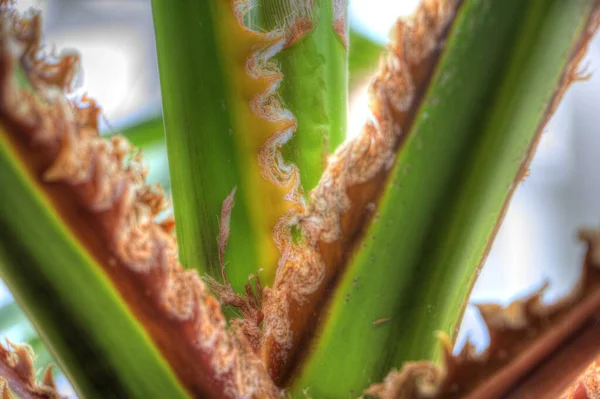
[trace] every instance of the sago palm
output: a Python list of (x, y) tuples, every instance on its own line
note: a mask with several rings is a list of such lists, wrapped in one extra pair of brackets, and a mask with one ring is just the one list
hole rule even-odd
[[(147, 185), (142, 155), (121, 136), (103, 137), (97, 132), (100, 109), (91, 98), (69, 95), (79, 62), (76, 53), (55, 54), (42, 49), (39, 13), (20, 15), (4, 0), (0, 10), (0, 274), (81, 397), (97, 398), (351, 398), (363, 396), (386, 398), (598, 398), (600, 378), (594, 362), (600, 355), (600, 273), (600, 235), (591, 230), (580, 233), (589, 245), (581, 282), (570, 296), (552, 305), (542, 305), (539, 293), (502, 308), (494, 304), (478, 306), (490, 334), (490, 346), (480, 355), (468, 344), (455, 356), (451, 354), (456, 332), (472, 286), (512, 194), (524, 174), (542, 130), (569, 85), (582, 77), (577, 66), (599, 21), (600, 2), (593, 0), (424, 0), (411, 18), (398, 20), (370, 88), (371, 117), (358, 137), (346, 141), (349, 36), (345, 0), (152, 0), (174, 216), (160, 187)], [(25, 398), (59, 398), (49, 369), (38, 383), (30, 346), (8, 343), (0, 348), (0, 394)]]

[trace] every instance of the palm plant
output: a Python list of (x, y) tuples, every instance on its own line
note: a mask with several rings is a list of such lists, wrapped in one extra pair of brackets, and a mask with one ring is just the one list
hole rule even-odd
[[(0, 182), (0, 274), (81, 397), (200, 398), (359, 397), (399, 398), (598, 397), (598, 313), (600, 309), (600, 234), (592, 230), (580, 233), (589, 247), (580, 284), (571, 295), (552, 305), (542, 305), (539, 292), (503, 308), (494, 304), (478, 306), (490, 334), (490, 346), (480, 355), (468, 343), (456, 356), (451, 353), (457, 328), (472, 286), (515, 188), (524, 175), (541, 131), (570, 84), (582, 78), (577, 66), (599, 21), (600, 4), (595, 0), (424, 0), (412, 17), (397, 22), (370, 88), (372, 116), (358, 137), (345, 141), (349, 42), (345, 0), (180, 0), (152, 0), (175, 219), (160, 186), (148, 186), (142, 156), (121, 136), (103, 137), (98, 134), (99, 108), (92, 99), (69, 96), (78, 63), (76, 53), (46, 54), (41, 48), (40, 14), (19, 15), (7, 1), (0, 2)], [(50, 368), (38, 383), (29, 345), (0, 345), (0, 394), (25, 398), (58, 397)]]

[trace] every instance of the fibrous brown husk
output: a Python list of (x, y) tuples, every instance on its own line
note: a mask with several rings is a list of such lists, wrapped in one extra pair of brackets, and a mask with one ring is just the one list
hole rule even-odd
[(22, 399), (61, 399), (63, 398), (57, 391), (55, 382), (52, 373), (52, 368), (50, 365), (45, 371), (41, 381), (37, 380), (34, 364), (34, 354), (32, 348), (27, 345), (16, 345), (9, 342), (5, 345), (0, 344), (0, 397), (3, 399), (13, 399), (8, 387)]
[(600, 399), (600, 361), (597, 360), (593, 362), (577, 380), (573, 386), (571, 386), (563, 396), (562, 399)]

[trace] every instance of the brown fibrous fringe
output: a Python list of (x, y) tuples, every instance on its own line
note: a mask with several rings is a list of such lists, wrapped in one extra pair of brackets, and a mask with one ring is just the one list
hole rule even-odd
[(333, 0), (332, 4), (334, 20), (333, 21), (333, 29), (336, 34), (346, 49), (349, 45), (348, 30), (348, 9), (347, 11), (348, 4), (348, 0)]
[(284, 3), (285, 15), (280, 25), (266, 32), (244, 23), (244, 17), (256, 5), (249, 0), (233, 0), (234, 12), (241, 28), (267, 44), (250, 50), (246, 64), (246, 71), (251, 79), (269, 79), (269, 84), (267, 89), (254, 95), (249, 105), (254, 114), (264, 120), (280, 123), (285, 122), (282, 128), (271, 135), (261, 147), (257, 158), (261, 175), (265, 179), (278, 186), (291, 188), (283, 198), (294, 206), (285, 214), (279, 217), (273, 229), (273, 237), (275, 245), (285, 259), (293, 244), (290, 226), (294, 224), (298, 214), (305, 211), (304, 191), (301, 185), (300, 172), (296, 165), (284, 159), (281, 149), (293, 136), (297, 128), (297, 121), (294, 115), (285, 105), (279, 93), (279, 88), (283, 81), (284, 76), (274, 58), (279, 52), (291, 46), (314, 29), (314, 5), (312, 0), (294, 0), (288, 3)]
[(301, 245), (288, 245), (283, 252), (273, 287), (265, 289), (264, 303), (263, 354), (271, 375), (281, 384), (293, 362), (294, 348), (298, 348), (309, 333), (316, 310), (325, 296), (326, 287), (342, 268), (346, 254), (364, 225), (370, 220), (372, 213), (368, 211), (377, 200), (384, 180), (393, 164), (397, 150), (403, 139), (434, 68), (436, 58), (443, 46), (443, 39), (459, 5), (460, 0), (424, 0), (412, 17), (397, 21), (392, 35), (388, 53), (382, 58), (380, 66), (370, 88), (372, 119), (357, 138), (345, 143), (328, 160), (328, 165), (318, 185), (310, 194), (310, 200), (306, 209), (288, 221), (296, 225), (302, 237)]
[[(477, 305), (489, 333), (490, 341), (486, 350), (478, 355), (473, 344), (468, 341), (457, 355), (452, 355), (452, 343), (447, 336), (441, 335), (443, 364), (439, 366), (431, 362), (407, 362), (400, 371), (392, 370), (382, 383), (371, 386), (365, 393), (381, 399), (450, 399), (454, 398), (487, 399), (504, 397), (511, 398), (558, 398), (587, 365), (600, 356), (600, 345), (596, 342), (600, 328), (600, 261), (596, 256), (600, 250), (600, 232), (585, 231), (580, 236), (589, 243), (583, 274), (579, 283), (570, 295), (551, 305), (542, 304), (542, 296), (546, 286), (529, 297), (515, 301), (506, 307), (494, 304)], [(586, 392), (596, 388), (600, 377), (593, 367), (571, 388), (571, 395), (586, 388)], [(573, 399), (587, 396), (566, 396)]]
[(27, 345), (17, 345), (7, 341), (6, 345), (0, 344), (0, 398), (5, 399), (13, 398), (9, 391), (9, 386), (21, 399), (62, 399), (63, 397), (57, 392), (57, 388), (52, 373), (52, 366), (48, 366), (43, 374), (42, 380), (38, 382), (34, 365), (34, 353), (32, 348)]
[[(211, 296), (196, 271), (183, 269), (178, 260), (176, 241), (172, 233), (174, 223), (170, 218), (157, 223), (157, 217), (169, 204), (160, 187), (145, 184), (147, 172), (140, 154), (122, 137), (103, 138), (99, 135), (97, 122), (100, 108), (88, 97), (67, 98), (80, 61), (75, 53), (45, 54), (41, 46), (40, 15), (32, 12), (22, 17), (4, 0), (0, 7), (0, 71), (1, 121), (10, 141), (25, 159), (24, 163), (43, 190), (49, 190), (61, 199), (54, 199), (54, 204), (84, 241), (88, 236), (91, 253), (94, 242), (101, 241), (94, 255), (136, 315), (147, 329), (186, 387), (200, 396), (231, 398), (276, 397), (280, 395), (245, 337), (235, 328), (228, 331), (218, 301)], [(19, 69), (26, 74), (33, 88), (20, 88), (15, 77)]]
[[(289, 12), (282, 24), (267, 32), (245, 24), (244, 19), (256, 4), (249, 0), (233, 0), (233, 11), (240, 27), (249, 34), (255, 37), (255, 41), (264, 45), (249, 50), (246, 66), (246, 71), (249, 77), (256, 80), (265, 79), (269, 82), (268, 86), (265, 90), (255, 94), (249, 102), (249, 106), (255, 115), (264, 120), (273, 122), (282, 123), (284, 127), (272, 134), (261, 147), (257, 158), (261, 175), (265, 179), (278, 186), (292, 188), (283, 198), (295, 205), (288, 215), (283, 216), (281, 220), (287, 220), (291, 215), (299, 212), (304, 209), (303, 191), (301, 185), (299, 170), (296, 165), (285, 160), (280, 150), (293, 136), (297, 127), (297, 122), (295, 117), (285, 105), (279, 93), (279, 88), (284, 78), (277, 63), (272, 59), (282, 50), (289, 47), (302, 38), (314, 28), (313, 17), (313, 0), (294, 0), (289, 5)], [(284, 242), (275, 241), (279, 249), (285, 246)], [(277, 237), (285, 236), (277, 233)]]
[[(233, 318), (230, 323), (240, 330), (248, 340), (254, 351), (258, 352), (260, 346), (261, 332), (259, 327), (263, 320), (262, 305), (262, 287), (258, 276), (250, 275), (249, 282), (245, 285), (246, 295), (236, 293), (230, 283), (227, 277), (224, 256), (230, 234), (229, 229), (229, 225), (231, 214), (234, 204), (234, 198), (236, 190), (235, 187), (222, 204), (218, 242), (219, 250), (219, 260), (221, 269), (222, 283), (209, 276), (205, 276), (205, 280), (213, 293), (219, 300), (222, 305), (227, 306), (231, 306), (239, 310), (242, 316), (241, 318)], [(253, 279), (255, 282), (255, 288), (250, 284)]]
[(597, 360), (592, 363), (570, 388), (563, 394), (562, 399), (596, 399), (600, 398), (600, 360)]
[[(256, 4), (248, 0), (233, 0), (233, 8), (240, 27), (264, 45), (249, 50), (246, 66), (246, 71), (251, 79), (265, 79), (269, 82), (267, 89), (255, 94), (248, 105), (255, 115), (264, 120), (278, 123), (282, 128), (274, 132), (261, 147), (258, 156), (259, 169), (263, 178), (278, 186), (291, 188), (283, 198), (294, 206), (285, 215), (281, 215), (273, 229), (273, 236), (276, 247), (282, 254), (280, 265), (287, 259), (294, 256), (294, 244), (290, 227), (296, 223), (298, 216), (305, 211), (304, 193), (301, 184), (299, 169), (296, 165), (285, 160), (281, 152), (281, 147), (291, 139), (297, 128), (296, 118), (285, 105), (279, 93), (279, 89), (284, 77), (273, 57), (283, 50), (291, 46), (314, 29), (313, 0), (296, 0), (284, 4), (285, 11), (281, 26), (265, 32), (255, 27), (246, 25), (244, 21), (246, 15)], [(227, 283), (221, 287), (212, 279), (211, 286), (225, 303), (243, 305), (246, 310), (242, 309), (244, 320), (236, 322), (243, 324), (243, 328), (254, 347), (258, 349), (265, 331), (274, 336), (290, 350), (291, 338), (287, 315), (268, 310), (272, 307), (267, 304), (261, 312), (249, 311), (252, 300), (235, 294)], [(320, 282), (320, 275), (309, 276), (306, 286), (309, 290)], [(263, 314), (268, 314), (269, 320), (264, 320), (263, 334), (254, 326), (256, 321), (263, 321)], [(262, 302), (262, 289), (260, 298), (253, 302)], [(277, 319), (276, 326), (271, 320)], [(252, 288), (247, 288), (249, 294)]]
[(0, 378), (0, 398), (3, 399), (13, 399), (13, 397), (10, 392), (9, 389), (8, 384), (5, 378), (1, 377)]

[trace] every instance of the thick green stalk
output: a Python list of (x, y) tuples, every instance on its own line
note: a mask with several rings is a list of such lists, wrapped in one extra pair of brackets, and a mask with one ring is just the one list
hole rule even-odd
[[(160, 158), (156, 163), (162, 164), (162, 152), (166, 160), (166, 146), (162, 116), (156, 116), (125, 127), (117, 133), (124, 136), (134, 145), (142, 150), (151, 165), (150, 170), (149, 181), (153, 180), (152, 176), (156, 176), (164, 190), (170, 190), (170, 179), (168, 170), (158, 170), (154, 167), (153, 154)], [(384, 47), (371, 40), (356, 30), (350, 28), (350, 47), (348, 53), (348, 69), (350, 81), (349, 90), (355, 89), (360, 84), (364, 84), (369, 73), (373, 73)], [(329, 143), (338, 143), (344, 137), (339, 135), (338, 140), (329, 139)], [(339, 99), (344, 97), (339, 95)]]
[[(153, 154), (160, 158), (161, 164), (163, 151), (166, 157), (166, 145), (164, 131), (164, 123), (161, 116), (156, 116), (125, 127), (117, 133), (127, 138), (131, 143), (144, 152), (146, 158), (151, 165), (149, 178), (151, 182), (153, 175), (157, 177), (164, 190), (170, 189), (170, 181), (168, 170), (156, 170), (153, 163)], [(348, 69), (350, 81), (350, 92), (360, 84), (364, 84), (364, 79), (376, 68), (378, 59), (385, 48), (355, 30), (350, 29), (350, 47), (348, 53)], [(330, 136), (329, 143), (338, 143), (345, 137), (341, 134), (335, 141)], [(342, 129), (338, 129), (338, 133), (344, 133)], [(340, 101), (345, 96), (338, 96)], [(330, 146), (330, 150), (335, 149)]]
[[(351, 45), (348, 51), (348, 70), (351, 82), (350, 90), (356, 87), (351, 83), (356, 82), (366, 74), (373, 71), (382, 52), (385, 48), (354, 29), (350, 29), (349, 37)], [(144, 151), (146, 149), (165, 145), (164, 123), (161, 115), (157, 115), (126, 126), (117, 133), (124, 136), (134, 145)], [(343, 135), (333, 141), (338, 144), (344, 139)], [(331, 138), (328, 142), (332, 142)]]
[[(240, 199), (249, 188), (241, 185), (242, 166), (235, 155), (236, 150), (229, 119), (226, 98), (225, 78), (221, 72), (217, 46), (214, 40), (214, 24), (209, 1), (188, 1), (175, 7), (167, 1), (153, 1), (156, 38), (161, 80), (164, 119), (175, 214), (178, 221), (177, 230), (180, 258), (185, 266), (214, 274), (219, 270), (217, 241), (221, 203), (237, 185), (237, 205), (233, 210), (231, 226), (241, 234), (233, 234), (229, 243), (237, 249), (228, 253), (228, 260), (238, 267), (248, 267), (248, 273), (254, 268), (257, 257), (248, 214), (249, 210)], [(231, 276), (232, 283), (237, 287), (244, 281)]]
[[(304, 1), (297, 2), (297, 8), (288, 8), (287, 24), (275, 34), (258, 33), (245, 26), (248, 18), (234, 14), (234, 9), (241, 12), (243, 0), (185, 1), (174, 8), (167, 0), (153, 0), (153, 7), (173, 197), (182, 264), (219, 276), (219, 218), (223, 201), (236, 188), (235, 201), (230, 220), (230, 238), (224, 258), (229, 279), (236, 290), (241, 290), (250, 274), (258, 273), (264, 282), (272, 281), (284, 243), (274, 242), (273, 231), (284, 215), (301, 210), (303, 193), (316, 183), (324, 167), (326, 156), (342, 139), (345, 132), (347, 57), (344, 47), (334, 32), (332, 3), (324, 1), (322, 18), (308, 21), (315, 26), (302, 25), (301, 12)], [(278, 231), (277, 237), (288, 237), (289, 231)], [(307, 36), (294, 41), (293, 32)], [(260, 1), (254, 7), (259, 11), (262, 5)], [(292, 29), (295, 22), (299, 22), (297, 31)]]
[[(275, 58), (281, 65), (280, 69), (284, 76), (281, 93), (284, 102), (296, 118), (298, 126), (295, 134), (285, 147), (286, 158), (298, 165), (300, 169), (304, 189), (308, 192), (316, 185), (325, 165), (327, 154), (333, 152), (346, 136), (348, 77), (348, 33), (346, 29), (345, 14), (337, 16), (334, 10), (334, 0), (318, 0), (301, 16), (302, 26), (294, 30), (294, 45), (283, 49)], [(295, 3), (289, 0), (262, 0), (251, 13), (251, 17), (257, 28), (269, 31), (290, 25), (290, 15), (294, 14)], [(341, 12), (345, 12), (345, 1), (340, 4)], [(336, 31), (336, 21), (339, 21), (337, 26), (345, 31)]]
[(156, 347), (101, 270), (99, 266), (68, 229), (47, 199), (37, 188), (20, 163), (6, 139), (0, 134), (0, 178), (4, 187), (0, 209), (0, 275), (7, 284), (15, 298), (22, 306), (79, 394), (88, 398), (102, 398), (114, 396), (147, 397), (158, 395), (165, 397), (188, 397)]
[(406, 360), (434, 359), (437, 353), (434, 331), (443, 330), (453, 335), (478, 268), (482, 263), (506, 206), (551, 110), (550, 105), (570, 81), (562, 74), (578, 48), (591, 12), (597, 3), (593, 1), (536, 0), (525, 2), (518, 0), (487, 2), (466, 0), (457, 13), (436, 68), (405, 141), (398, 154), (373, 218), (339, 280), (318, 330), (311, 352), (304, 359), (292, 384), (292, 392), (299, 396), (306, 388), (313, 397), (343, 397), (359, 395), (369, 384), (382, 378), (391, 367), (399, 367)]

